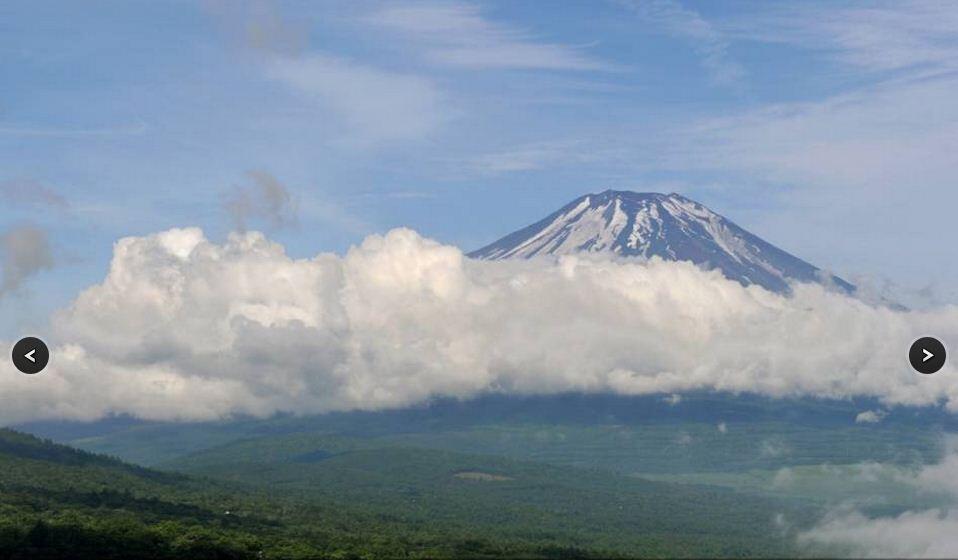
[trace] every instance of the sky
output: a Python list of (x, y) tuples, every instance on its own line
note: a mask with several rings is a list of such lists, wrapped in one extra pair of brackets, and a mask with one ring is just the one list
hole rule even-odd
[(182, 227), (199, 227), (212, 242), (224, 243), (230, 231), (262, 230), (295, 258), (346, 250), (368, 236), (402, 226), (468, 252), (539, 219), (581, 194), (611, 189), (677, 192), (696, 199), (774, 244), (822, 268), (904, 299), (934, 304), (958, 301), (955, 252), (958, 162), (958, 10), (954, 2), (702, 2), (667, 0), (595, 0), (541, 3), (480, 1), (314, 2), (3, 2), (0, 12), (0, 337), (43, 331), (51, 315), (106, 276), (117, 240)]

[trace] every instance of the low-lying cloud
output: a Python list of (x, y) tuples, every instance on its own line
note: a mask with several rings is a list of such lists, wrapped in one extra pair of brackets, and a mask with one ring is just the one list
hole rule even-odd
[(879, 423), (884, 419), (887, 414), (887, 412), (883, 410), (870, 410), (859, 413), (855, 418), (855, 422), (861, 424), (872, 424)]
[(950, 506), (920, 510), (909, 510), (894, 516), (871, 517), (850, 506), (842, 506), (829, 513), (817, 526), (799, 536), (799, 542), (811, 545), (824, 545), (857, 557), (892, 558), (958, 558), (958, 482), (955, 475), (958, 471), (958, 439), (952, 438), (947, 443), (943, 459), (938, 463), (926, 466), (913, 473), (897, 475), (898, 482), (913, 486), (927, 495), (951, 500)]
[(4, 360), (0, 365), (0, 420), (7, 423), (42, 418), (92, 419), (113, 412), (153, 419), (209, 419), (238, 414), (309, 413), (357, 409), (372, 410), (418, 404), (437, 396), (469, 398), (484, 393), (545, 394), (569, 391), (675, 395), (694, 390), (749, 392), (772, 396), (876, 397), (887, 406), (941, 404), (958, 411), (958, 386), (953, 365), (933, 376), (915, 375), (906, 361), (907, 348), (916, 337), (931, 332), (950, 340), (958, 339), (958, 307), (925, 312), (902, 312), (870, 305), (816, 285), (796, 285), (793, 296), (783, 297), (754, 286), (747, 288), (687, 263), (573, 257), (525, 261), (470, 261), (459, 249), (434, 242), (404, 228), (369, 238), (343, 256), (323, 254), (310, 259), (293, 259), (259, 232), (237, 233), (220, 245), (207, 240), (199, 229), (178, 229), (117, 241), (109, 272), (103, 282), (87, 289), (52, 319), (53, 356), (49, 368), (39, 376), (20, 376)]

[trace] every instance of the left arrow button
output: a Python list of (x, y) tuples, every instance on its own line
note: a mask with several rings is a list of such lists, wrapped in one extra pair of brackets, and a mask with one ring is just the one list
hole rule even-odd
[(47, 366), (49, 359), (49, 349), (43, 341), (35, 337), (26, 337), (17, 342), (14, 347), (12, 353), (12, 360), (16, 368), (23, 373), (28, 374), (35, 374), (40, 372)]

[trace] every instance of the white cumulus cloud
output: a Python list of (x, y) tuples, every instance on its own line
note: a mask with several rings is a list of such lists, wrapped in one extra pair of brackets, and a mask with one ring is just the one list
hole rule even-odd
[(343, 256), (324, 254), (308, 259), (291, 259), (280, 245), (255, 232), (236, 233), (220, 244), (207, 240), (199, 229), (177, 229), (118, 241), (108, 274), (52, 319), (52, 364), (39, 376), (18, 375), (7, 362), (0, 363), (0, 421), (13, 422), (41, 418), (95, 418), (108, 413), (127, 413), (151, 419), (209, 419), (237, 414), (308, 413), (407, 406), (441, 395), (466, 398), (489, 392), (540, 394), (572, 391), (670, 395), (695, 390), (750, 392), (777, 397), (801, 395), (841, 398), (856, 395), (876, 397), (886, 404), (943, 404), (958, 410), (958, 385), (952, 365), (933, 377), (914, 374), (904, 355), (917, 334), (933, 331), (946, 338), (958, 337), (958, 307), (925, 312), (902, 312), (871, 306), (816, 285), (799, 285), (790, 298), (739, 284), (686, 263), (570, 257), (527, 261), (491, 262), (468, 260), (459, 249), (430, 241), (405, 228), (370, 237)]

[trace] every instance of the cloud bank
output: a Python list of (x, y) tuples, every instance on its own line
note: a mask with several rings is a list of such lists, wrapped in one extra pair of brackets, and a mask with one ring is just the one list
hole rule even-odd
[(208, 241), (199, 229), (177, 229), (117, 241), (109, 273), (51, 320), (52, 361), (40, 376), (21, 376), (4, 360), (0, 366), (0, 420), (7, 423), (42, 418), (92, 419), (113, 412), (153, 419), (208, 419), (240, 414), (304, 413), (411, 406), (437, 396), (470, 397), (484, 393), (543, 394), (571, 391), (669, 395), (695, 390), (751, 392), (778, 397), (805, 395), (840, 398), (858, 395), (877, 397), (886, 404), (941, 404), (958, 411), (958, 385), (952, 365), (934, 376), (916, 375), (908, 367), (906, 352), (912, 340), (931, 331), (948, 340), (958, 338), (958, 307), (928, 312), (900, 312), (872, 306), (812, 284), (796, 286), (792, 297), (781, 297), (754, 286), (748, 288), (687, 263), (566, 257), (556, 260), (489, 262), (469, 260), (459, 249), (426, 239), (405, 228), (369, 238), (343, 256), (322, 254), (310, 259), (291, 259), (280, 246), (256, 232), (234, 233), (222, 245)]

